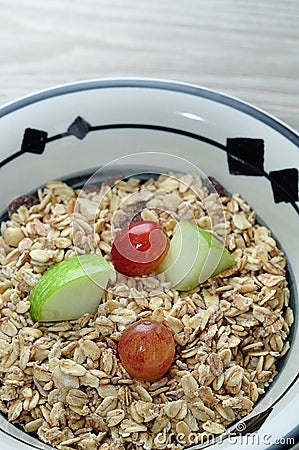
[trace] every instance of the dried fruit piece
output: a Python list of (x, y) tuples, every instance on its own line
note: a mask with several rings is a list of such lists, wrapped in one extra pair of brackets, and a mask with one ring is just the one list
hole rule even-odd
[(23, 195), (11, 201), (8, 207), (8, 214), (10, 218), (14, 213), (16, 213), (21, 206), (26, 206), (28, 209), (35, 205), (39, 204), (40, 202), (37, 197), (36, 197), (32, 195)]
[(146, 206), (146, 202), (144, 201), (140, 201), (134, 204), (135, 205), (130, 206), (130, 210), (127, 212), (123, 212), (123, 216), (120, 216), (118, 226), (122, 228), (127, 227), (130, 223), (134, 222), (138, 222), (142, 221), (141, 212), (145, 207)]
[(100, 189), (97, 185), (90, 183), (88, 183), (84, 185), (83, 190), (88, 194), (94, 192), (98, 193), (99, 191), (100, 193)]
[(116, 183), (124, 179), (125, 177), (125, 176), (120, 174), (118, 175), (111, 175), (105, 178), (104, 182), (102, 183), (110, 187), (116, 186), (115, 185)]
[[(223, 185), (217, 181), (214, 177), (210, 176), (207, 177), (209, 181), (212, 185), (220, 197), (221, 196), (227, 196), (227, 192)], [(207, 181), (206, 185), (209, 190), (210, 191), (211, 191), (210, 187), (208, 182)]]

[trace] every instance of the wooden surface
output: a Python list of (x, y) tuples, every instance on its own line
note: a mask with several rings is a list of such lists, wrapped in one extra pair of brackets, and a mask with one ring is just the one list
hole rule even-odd
[(85, 79), (116, 77), (145, 77), (169, 79), (192, 83), (221, 91), (249, 102), (267, 111), (299, 131), (299, 0), (69, 0), (0, 0), (0, 105), (20, 97), (51, 86)]

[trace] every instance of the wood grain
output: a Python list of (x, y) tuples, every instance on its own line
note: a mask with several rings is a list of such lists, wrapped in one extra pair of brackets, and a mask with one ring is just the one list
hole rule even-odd
[(0, 104), (51, 86), (85, 79), (116, 77), (146, 77), (178, 80), (208, 87), (245, 100), (267, 111), (299, 131), (299, 0), (153, 0), (149, 1), (141, 0), (0, 0)]

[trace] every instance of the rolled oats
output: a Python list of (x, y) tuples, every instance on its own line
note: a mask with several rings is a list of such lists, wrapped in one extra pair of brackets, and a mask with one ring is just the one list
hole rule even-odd
[[(32, 205), (20, 204), (11, 212), (9, 220), (1, 225), (0, 250), (0, 409), (11, 421), (22, 424), (26, 432), (36, 434), (42, 441), (60, 449), (99, 450), (142, 448), (147, 450), (165, 448), (170, 436), (183, 436), (186, 442), (193, 432), (204, 439), (211, 433), (222, 434), (227, 425), (249, 413), (266, 387), (276, 375), (276, 363), (289, 349), (288, 335), (295, 318), (289, 303), (290, 295), (286, 280), (285, 259), (267, 227), (256, 224), (255, 214), (238, 194), (222, 198), (222, 206), (215, 193), (211, 193), (196, 174), (160, 175), (157, 180), (151, 179), (144, 183), (137, 179), (123, 180), (79, 193), (60, 181), (48, 182)], [(176, 292), (161, 276), (131, 279), (114, 273), (95, 316), (87, 315), (77, 321), (33, 325), (29, 312), (29, 294), (43, 272), (56, 263), (79, 253), (98, 252), (109, 260), (113, 233), (135, 220), (152, 220), (160, 223), (171, 238), (177, 219), (189, 219), (224, 240), (238, 263), (190, 292)], [(124, 328), (141, 318), (149, 318), (162, 322), (172, 331), (176, 344), (176, 357), (170, 370), (162, 379), (152, 383), (135, 380), (128, 376), (117, 357), (117, 343)], [(166, 443), (161, 443), (159, 432), (163, 434)]]
[(70, 375), (80, 377), (84, 376), (87, 373), (86, 368), (79, 364), (71, 360), (63, 359), (65, 360), (60, 361), (59, 367), (61, 371), (62, 372), (67, 375)]
[(28, 433), (33, 433), (37, 431), (42, 425), (43, 423), (43, 419), (39, 418), (26, 423), (24, 426), (24, 431), (26, 431)]
[(180, 421), (176, 423), (175, 429), (177, 434), (184, 437), (184, 438), (188, 443), (188, 439), (191, 433), (191, 430), (187, 423), (184, 421)]
[(181, 384), (185, 395), (189, 398), (193, 398), (197, 396), (198, 396), (198, 389), (199, 387), (197, 382), (195, 378), (190, 374), (187, 374), (183, 376), (181, 380)]
[(45, 250), (40, 249), (30, 250), (29, 254), (32, 260), (33, 261), (39, 263), (48, 263), (50, 260), (52, 256), (50, 252)]
[(221, 434), (225, 431), (225, 427), (222, 425), (218, 423), (210, 421), (204, 422), (202, 426), (204, 430), (214, 434)]
[(88, 403), (89, 399), (87, 395), (83, 391), (76, 389), (69, 389), (66, 395), (66, 402), (71, 406), (77, 407), (81, 408)]
[(78, 388), (79, 386), (79, 378), (76, 376), (69, 375), (64, 373), (60, 368), (58, 364), (53, 371), (52, 376), (54, 383), (57, 388), (63, 389)]
[(1, 324), (0, 328), (2, 332), (8, 336), (12, 337), (17, 335), (18, 334), (18, 330), (14, 324), (9, 320), (4, 320)]
[(12, 402), (8, 410), (8, 420), (12, 421), (13, 422), (19, 417), (22, 411), (23, 407), (23, 405), (21, 401), (19, 400), (17, 400)]
[(99, 394), (100, 397), (104, 398), (110, 396), (117, 396), (118, 392), (118, 387), (114, 385), (110, 384), (106, 384), (108, 385), (100, 385), (97, 390)]
[(129, 434), (136, 433), (144, 431), (147, 431), (147, 426), (143, 424), (138, 423), (131, 419), (123, 419), (120, 426), (124, 433)]
[(189, 406), (190, 410), (195, 418), (197, 418), (199, 421), (204, 422), (210, 419), (215, 419), (215, 411), (209, 408), (202, 403), (204, 402), (196, 401), (192, 402)]
[(101, 415), (106, 416), (108, 412), (113, 410), (116, 408), (117, 404), (118, 401), (116, 397), (112, 396), (106, 396), (108, 397), (104, 398), (97, 408), (96, 411), (97, 413)]
[(226, 400), (222, 401), (223, 405), (219, 403), (215, 405), (215, 409), (221, 418), (222, 417), (225, 421), (229, 422), (233, 422), (234, 421), (236, 417), (234, 412), (232, 408), (228, 404), (224, 404)]
[(176, 400), (178, 401), (174, 401), (170, 402), (164, 406), (164, 411), (167, 416), (168, 417), (173, 419), (175, 418), (178, 420), (183, 420), (187, 414), (188, 410), (187, 406), (187, 402), (182, 400)]
[(120, 409), (113, 409), (115, 410), (108, 411), (106, 416), (107, 418), (107, 423), (109, 427), (113, 427), (117, 425), (125, 418), (125, 414), (124, 410)]

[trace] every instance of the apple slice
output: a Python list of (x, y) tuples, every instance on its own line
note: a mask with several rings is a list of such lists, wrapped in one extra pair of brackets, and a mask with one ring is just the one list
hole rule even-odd
[(211, 275), (209, 275), (206, 279), (212, 276), (215, 276), (227, 269), (236, 263), (235, 259), (234, 259), (230, 253), (225, 247), (222, 242), (221, 242), (205, 230), (197, 227), (203, 238), (208, 242), (209, 248), (209, 254), (202, 272), (201, 274), (201, 278), (205, 277), (204, 271), (210, 271), (210, 270), (215, 262), (218, 262), (214, 270)]
[(186, 291), (194, 288), (205, 281), (212, 276), (216, 275), (234, 264), (235, 260), (223, 244), (206, 231), (187, 221), (183, 220), (176, 226), (169, 250), (165, 258), (159, 266), (157, 271), (160, 273), (164, 272), (167, 281), (171, 282), (172, 286), (177, 290)]
[(87, 313), (95, 314), (97, 310), (103, 291), (106, 287), (112, 268), (110, 264), (101, 256), (94, 254), (87, 254), (73, 257), (59, 263), (46, 271), (37, 283), (31, 292), (29, 300), (31, 304), (30, 312), (31, 316), (34, 321), (43, 322), (72, 320), (77, 319)]

